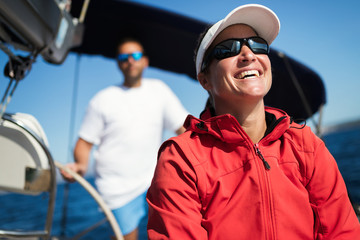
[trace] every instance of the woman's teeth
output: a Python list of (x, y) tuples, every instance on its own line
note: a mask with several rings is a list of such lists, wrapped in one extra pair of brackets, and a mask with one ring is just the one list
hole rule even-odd
[(259, 77), (259, 72), (256, 70), (249, 70), (251, 71), (247, 71), (241, 72), (238, 76), (237, 74), (236, 78), (241, 79), (243, 79), (253, 77)]

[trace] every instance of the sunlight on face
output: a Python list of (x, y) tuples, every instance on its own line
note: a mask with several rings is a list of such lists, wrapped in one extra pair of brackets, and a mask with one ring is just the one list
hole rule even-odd
[[(254, 54), (248, 46), (243, 45), (240, 53), (236, 56), (227, 58), (220, 60), (213, 59), (207, 73), (203, 73), (202, 77), (199, 80), (203, 87), (210, 92), (213, 97), (215, 105), (230, 104), (238, 104), (252, 102), (261, 101), (270, 89), (272, 81), (271, 68), (270, 60), (266, 54)], [(212, 47), (225, 40), (233, 38), (245, 38), (255, 36), (257, 35), (251, 27), (241, 24), (237, 24), (229, 27), (222, 31), (217, 37), (212, 45)]]

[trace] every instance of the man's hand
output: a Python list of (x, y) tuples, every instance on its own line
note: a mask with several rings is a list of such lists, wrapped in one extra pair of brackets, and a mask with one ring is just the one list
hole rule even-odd
[[(78, 163), (70, 163), (64, 166), (66, 167), (76, 173), (77, 173), (83, 177), (86, 172), (86, 167), (82, 166)], [(75, 180), (72, 175), (71, 175), (65, 171), (64, 170), (60, 170), (60, 172), (62, 176), (66, 181), (71, 182), (75, 182)]]

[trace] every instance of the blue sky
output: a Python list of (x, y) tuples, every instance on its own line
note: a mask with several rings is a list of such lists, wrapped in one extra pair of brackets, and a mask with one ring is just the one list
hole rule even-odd
[[(327, 104), (324, 110), (323, 125), (331, 125), (357, 119), (360, 119), (360, 73), (360, 48), (358, 42), (360, 38), (360, 1), (356, 0), (340, 1), (313, 1), (308, 0), (298, 1), (272, 0), (265, 1), (201, 0), (139, 0), (135, 1), (169, 10), (208, 22), (216, 22), (237, 6), (247, 3), (258, 3), (270, 7), (278, 16), (281, 23), (281, 29), (278, 38), (274, 41), (272, 46), (310, 67), (318, 73), (324, 81), (327, 92)], [(72, 161), (72, 150), (80, 124), (88, 102), (97, 91), (110, 85), (122, 82), (122, 77), (114, 61), (100, 57), (89, 57), (83, 56), (79, 64), (79, 82), (77, 96), (73, 99), (73, 90), (77, 55), (70, 54), (62, 65), (52, 65), (44, 61), (40, 56), (34, 64), (27, 78), (21, 81), (8, 107), (6, 112), (22, 112), (31, 114), (37, 118), (46, 133), (50, 146), (51, 153), (56, 161), (63, 162)], [(169, 85), (177, 95), (190, 113), (196, 116), (202, 111), (207, 95), (197, 82), (190, 79), (186, 76), (171, 73), (149, 68), (145, 73), (145, 77), (159, 78)], [(0, 80), (0, 93), (3, 94), (9, 80), (2, 76)], [(0, 66), (5, 66), (8, 59), (5, 54), (0, 52)], [(75, 115), (71, 114), (72, 102), (76, 103)]]

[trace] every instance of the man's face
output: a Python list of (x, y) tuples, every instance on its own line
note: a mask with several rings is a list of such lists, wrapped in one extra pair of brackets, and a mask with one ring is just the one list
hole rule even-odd
[[(213, 59), (209, 66), (209, 71), (199, 74), (199, 80), (203, 87), (210, 92), (213, 97), (214, 103), (219, 107), (234, 104), (255, 102), (261, 100), (267, 93), (271, 87), (272, 79), (270, 60), (266, 54), (256, 54), (246, 45), (244, 43), (239, 54), (235, 56), (222, 59), (221, 60)], [(256, 36), (256, 34), (253, 29), (246, 25), (239, 24), (228, 27), (219, 34), (212, 45), (215, 46), (219, 43), (225, 40), (235, 38), (246, 38)]]
[[(142, 56), (139, 60), (136, 60), (131, 56), (130, 55), (126, 61), (117, 61), (120, 69), (124, 75), (125, 82), (126, 81), (138, 81), (141, 79), (143, 70), (148, 66), (148, 60), (146, 56)], [(118, 47), (118, 54), (130, 54), (138, 52), (143, 52), (143, 50), (142, 46), (138, 43), (129, 41), (124, 43)]]

